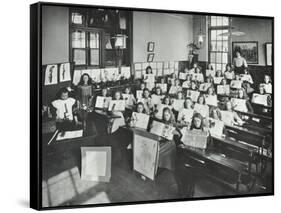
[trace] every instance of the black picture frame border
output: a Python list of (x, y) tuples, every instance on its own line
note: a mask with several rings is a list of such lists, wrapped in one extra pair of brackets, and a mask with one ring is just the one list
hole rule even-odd
[[(155, 46), (155, 42), (148, 42), (147, 48), (147, 52), (154, 52)], [(151, 48), (151, 46), (152, 46), (152, 47)]]
[(275, 84), (274, 77), (275, 73), (274, 64), (274, 35), (275, 27), (274, 22), (275, 18), (272, 16), (248, 15), (242, 14), (220, 13), (208, 12), (198, 12), (174, 10), (141, 8), (95, 5), (66, 3), (44, 2), (39, 2), (30, 5), (30, 207), (37, 210), (51, 210), (81, 208), (95, 207), (116, 206), (159, 203), (175, 202), (203, 200), (223, 199), (249, 197), (272, 196), (275, 192), (275, 184), (274, 180), (275, 168), (275, 157), (274, 117), (275, 91), (272, 92), (272, 117), (273, 121), (272, 125), (272, 136), (273, 142), (272, 146), (273, 150), (272, 157), (272, 192), (268, 193), (220, 196), (208, 197), (184, 198), (161, 200), (140, 201), (134, 202), (111, 203), (105, 204), (96, 204), (76, 205), (66, 206), (46, 207), (42, 207), (42, 146), (39, 141), (42, 141), (42, 119), (40, 111), (42, 104), (42, 74), (41, 70), (42, 64), (42, 6), (78, 7), (127, 10), (145, 12), (169, 13), (178, 14), (201, 15), (230, 16), (244, 18), (267, 19), (271, 20), (272, 24), (272, 81), (273, 89)]
[(235, 48), (234, 50), (235, 44), (240, 43), (244, 44), (243, 43), (247, 44), (248, 43), (252, 43), (256, 44), (257, 50), (257, 61), (255, 62), (249, 62), (246, 58), (247, 64), (252, 65), (260, 64), (259, 63), (259, 45), (258, 41), (233, 41), (232, 44), (232, 55), (234, 58)]

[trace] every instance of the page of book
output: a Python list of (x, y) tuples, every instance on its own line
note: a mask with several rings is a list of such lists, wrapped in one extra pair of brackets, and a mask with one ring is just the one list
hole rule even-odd
[(254, 93), (252, 97), (252, 103), (258, 104), (259, 105), (268, 106), (268, 95), (266, 94), (267, 95), (263, 95), (255, 93)]
[(199, 113), (204, 117), (209, 117), (209, 106), (207, 105), (203, 105), (196, 103), (194, 107), (194, 111)]
[(209, 119), (210, 125), (210, 132), (211, 136), (222, 137), (223, 133), (224, 123), (223, 121), (213, 119)]
[(210, 106), (217, 106), (218, 104), (217, 96), (215, 95), (209, 95), (205, 97), (206, 104)]
[(207, 147), (208, 132), (200, 130), (188, 130), (185, 126), (182, 130), (182, 139), (181, 139), (183, 143), (187, 146), (194, 147), (192, 148), (206, 149)]
[(230, 87), (236, 89), (240, 89), (242, 86), (242, 81), (238, 80), (232, 80), (230, 84)]
[(246, 105), (246, 101), (247, 100), (243, 99), (232, 98), (231, 101), (233, 105), (233, 108), (236, 110), (243, 112), (248, 112), (248, 109)]
[(174, 99), (173, 102), (172, 107), (173, 105), (174, 110), (178, 111), (182, 109), (184, 106), (184, 100), (182, 100)]
[(232, 126), (234, 121), (234, 116), (233, 112), (229, 111), (221, 111), (221, 114), (222, 120), (226, 126), (227, 125)]
[(224, 95), (229, 95), (230, 93), (230, 85), (217, 85), (217, 94)]
[(58, 141), (67, 139), (71, 139), (81, 137), (83, 136), (83, 130), (78, 130), (74, 131), (66, 131), (58, 133), (56, 140)]
[(187, 90), (187, 92), (186, 96), (192, 98), (190, 99), (194, 102), (197, 102), (198, 98), (200, 94), (200, 92), (199, 91)]
[(221, 82), (224, 77), (214, 77), (214, 84), (218, 84), (216, 85), (221, 84)]
[(180, 121), (184, 121), (190, 123), (191, 123), (193, 117), (194, 111), (193, 109), (181, 109), (179, 112), (177, 120)]
[(125, 109), (125, 101), (123, 100), (111, 100), (109, 103), (108, 111), (124, 111)]

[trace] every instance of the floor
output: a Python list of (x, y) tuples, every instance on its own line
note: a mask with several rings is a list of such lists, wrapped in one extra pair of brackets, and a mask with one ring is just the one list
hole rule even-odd
[[(48, 146), (46, 145), (51, 135), (44, 135), (43, 140), (43, 162), (42, 203), (43, 207), (78, 205), (88, 204), (111, 203), (130, 202), (154, 200), (176, 199), (180, 198), (178, 191), (178, 187), (173, 174), (169, 171), (163, 169), (159, 170), (156, 180), (152, 181), (148, 179), (143, 180), (140, 175), (132, 170), (132, 161), (131, 152), (119, 147), (122, 142), (120, 137), (104, 135), (93, 138), (89, 138), (73, 141), (57, 143), (53, 143)], [(81, 155), (80, 147), (85, 146), (103, 146), (109, 144), (112, 148), (112, 173), (110, 183), (99, 182), (83, 181), (80, 179)], [(204, 197), (226, 195), (231, 195), (235, 192), (227, 187), (223, 186), (208, 179), (203, 178), (197, 181), (195, 188), (195, 197)]]

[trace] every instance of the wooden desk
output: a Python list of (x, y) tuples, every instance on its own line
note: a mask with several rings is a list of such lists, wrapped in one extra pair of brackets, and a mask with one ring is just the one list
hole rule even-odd
[(218, 181), (223, 184), (232, 187), (231, 185), (234, 184), (235, 186), (235, 191), (240, 192), (240, 184), (245, 184), (249, 192), (251, 190), (255, 181), (255, 177), (250, 174), (248, 170), (248, 164), (242, 161), (232, 158), (226, 156), (220, 153), (216, 150), (210, 147), (206, 150), (202, 150), (189, 147), (182, 145), (178, 146), (178, 158), (180, 158), (180, 164), (191, 167), (197, 172), (202, 175)]

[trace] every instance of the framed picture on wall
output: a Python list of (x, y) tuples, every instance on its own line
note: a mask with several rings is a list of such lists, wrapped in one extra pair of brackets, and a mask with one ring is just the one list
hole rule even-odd
[(147, 57), (147, 62), (153, 62), (154, 58), (154, 53), (149, 53)]
[(256, 41), (241, 41), (237, 42), (232, 42), (232, 47), (233, 55), (235, 58), (235, 53), (236, 51), (240, 51), (241, 55), (245, 58), (248, 64), (258, 64), (258, 42)]
[(148, 42), (147, 51), (150, 52), (154, 52), (155, 42)]
[(266, 43), (265, 44), (265, 50), (266, 64), (268, 66), (272, 66), (272, 43), (270, 42)]

